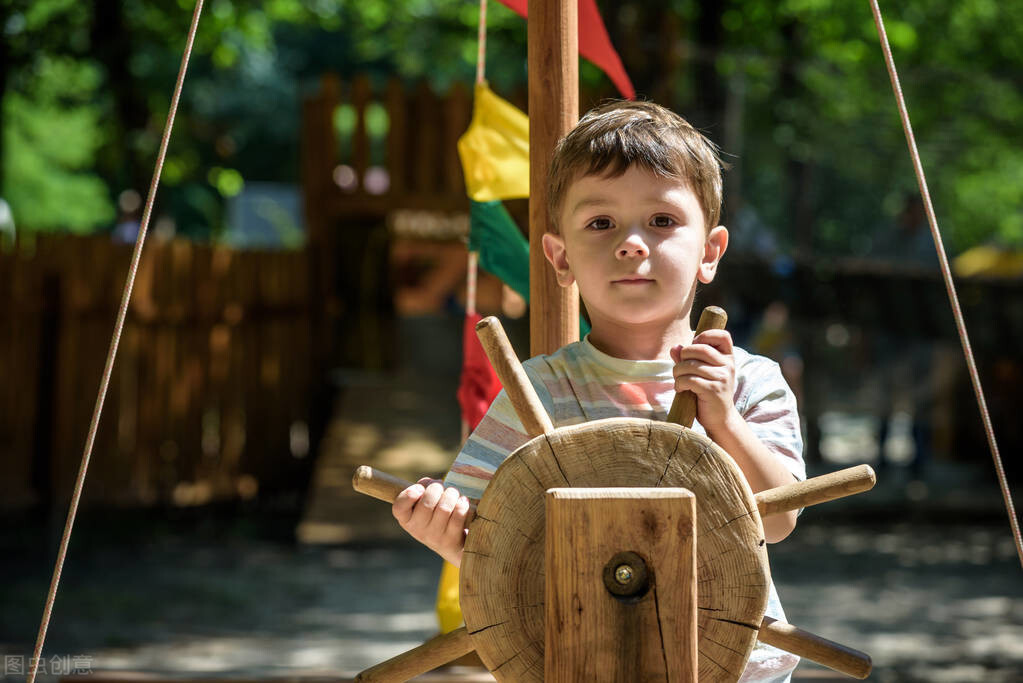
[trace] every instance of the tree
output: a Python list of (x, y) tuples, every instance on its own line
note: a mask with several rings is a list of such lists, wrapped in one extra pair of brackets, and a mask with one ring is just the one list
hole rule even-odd
[[(728, 178), (729, 220), (749, 220), (768, 232), (781, 248), (872, 256), (883, 244), (916, 187), (867, 4), (830, 0), (674, 0), (669, 3), (600, 0), (606, 23), (639, 92), (666, 103), (691, 118), (721, 144), (734, 169)], [(166, 164), (157, 210), (175, 215), (180, 231), (197, 236), (215, 235), (222, 221), (223, 200), (246, 180), (296, 181), (300, 94), (326, 70), (384, 78), (428, 79), (438, 88), (473, 80), (478, 5), (460, 0), (208, 0)], [(4, 38), (0, 48), (2, 186), (21, 226), (30, 229), (102, 229), (112, 222), (112, 198), (129, 186), (143, 193), (148, 183), (193, 6), (192, 0), (4, 0), (0, 5)], [(909, 0), (884, 10), (939, 217), (954, 251), (987, 239), (1023, 245), (1023, 152), (1017, 143), (1023, 106), (1023, 6), (986, 0)], [(510, 93), (525, 85), (526, 26), (501, 4), (490, 2), (487, 74), (497, 91)], [(588, 92), (610, 91), (603, 75), (584, 62), (580, 76)], [(36, 140), (45, 121), (45, 141)]]

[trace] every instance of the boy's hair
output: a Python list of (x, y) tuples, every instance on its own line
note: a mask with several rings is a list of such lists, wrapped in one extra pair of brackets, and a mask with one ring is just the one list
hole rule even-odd
[(548, 174), (548, 207), (554, 230), (559, 231), (560, 211), (570, 184), (581, 175), (601, 175), (616, 177), (624, 174), (632, 165), (638, 165), (657, 175), (682, 181), (692, 190), (701, 204), (708, 230), (718, 224), (722, 198), (721, 163), (717, 147), (683, 118), (666, 108), (650, 102), (616, 100), (597, 106), (585, 114), (574, 129), (557, 143)]

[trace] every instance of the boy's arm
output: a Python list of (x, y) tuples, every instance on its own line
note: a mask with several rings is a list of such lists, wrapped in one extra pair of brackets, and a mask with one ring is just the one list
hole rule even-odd
[[(443, 482), (426, 478), (407, 488), (397, 497), (392, 507), (392, 512), (402, 528), (419, 541), (436, 552), (453, 565), (459, 566), (467, 532), (466, 527), (472, 518), (469, 497), (479, 500), (497, 466), (513, 451), (528, 439), (506, 393), (503, 389), (495, 399), (484, 418), (462, 448)], [(549, 394), (537, 387), (540, 381), (529, 376), (542, 399)], [(544, 406), (550, 411), (549, 403)]]
[[(697, 395), (697, 418), (711, 439), (725, 450), (738, 464), (754, 493), (793, 482), (795, 476), (759, 439), (739, 412), (734, 402), (736, 375), (731, 336), (726, 330), (710, 330), (697, 336), (691, 345), (672, 349), (672, 357), (676, 364), (674, 370), (676, 391), (691, 390)], [(766, 541), (773, 543), (782, 540), (795, 528), (798, 512), (792, 511), (768, 516), (763, 519)]]
[(445, 488), (439, 480), (424, 478), (400, 493), (392, 506), (392, 513), (398, 522), (408, 533), (456, 567), (460, 565), (467, 527), (472, 515), (468, 498), (453, 487)]

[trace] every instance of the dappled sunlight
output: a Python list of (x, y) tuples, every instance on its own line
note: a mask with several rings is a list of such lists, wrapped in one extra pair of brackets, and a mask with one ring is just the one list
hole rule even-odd
[(791, 623), (869, 653), (874, 660), (876, 681), (1010, 681), (1010, 670), (1023, 664), (1023, 591), (1011, 535), (1000, 527), (977, 524), (925, 525), (901, 522), (889, 526), (815, 523), (809, 520), (787, 540), (771, 548), (772, 572)]

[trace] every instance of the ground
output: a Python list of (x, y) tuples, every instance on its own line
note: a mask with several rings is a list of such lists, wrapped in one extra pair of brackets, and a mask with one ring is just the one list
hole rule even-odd
[[(416, 645), (437, 632), (433, 607), (440, 560), (403, 537), (384, 504), (351, 493), (350, 476), (356, 464), (371, 464), (410, 477), (444, 470), (459, 441), (457, 411), (452, 400), (457, 373), (457, 357), (441, 351), (459, 348), (459, 326), (430, 329), (428, 320), (403, 333), (407, 339), (431, 338), (434, 344), (405, 344), (404, 372), (388, 378), (358, 373), (338, 376), (342, 391), (318, 457), (313, 484), (306, 495), (265, 496), (241, 507), (221, 508), (84, 511), (77, 521), (44, 652), (52, 679), (54, 666), (189, 676), (240, 677), (347, 676)], [(769, 548), (773, 575), (791, 623), (870, 654), (874, 661), (873, 682), (1023, 682), (1023, 575), (988, 457), (980, 452), (968, 463), (934, 459), (915, 481), (901, 464), (879, 471), (879, 484), (872, 492), (806, 510), (790, 538)], [(25, 677), (14, 670), (32, 651), (65, 512), (56, 509), (49, 518), (26, 515), (0, 517), (0, 654), (4, 654), (5, 678), (20, 683)], [(848, 465), (878, 450), (846, 421), (825, 431), (826, 440), (843, 444)], [(802, 663), (797, 673), (808, 683), (819, 669)], [(838, 466), (814, 465), (812, 475)]]
[[(80, 519), (67, 561), (44, 656), (75, 656), (94, 670), (132, 670), (167, 674), (265, 677), (348, 675), (421, 642), (436, 631), (433, 602), (440, 561), (427, 550), (402, 541), (310, 548), (293, 542), (296, 505), (281, 508), (91, 514)], [(1008, 527), (995, 501), (979, 508), (923, 512), (879, 503), (862, 510), (841, 505), (806, 510), (794, 535), (771, 548), (772, 570), (791, 623), (870, 653), (875, 661), (874, 681), (1018, 681), (1023, 674), (1023, 582)], [(49, 563), (57, 538), (36, 520), (8, 519), (2, 534), (0, 649), (8, 666), (31, 651), (50, 576)]]

